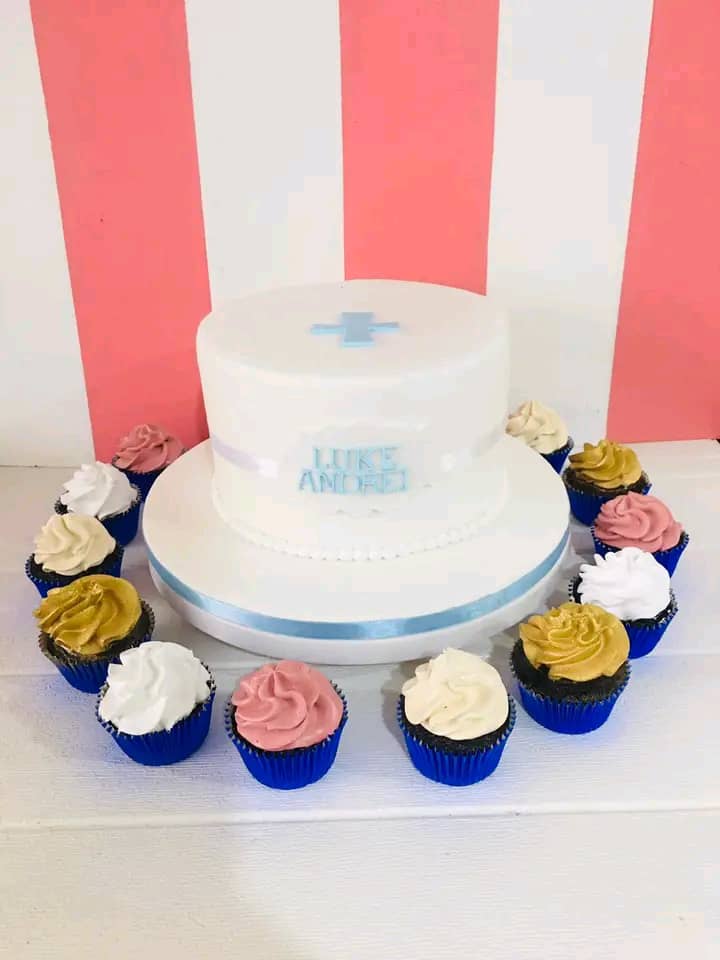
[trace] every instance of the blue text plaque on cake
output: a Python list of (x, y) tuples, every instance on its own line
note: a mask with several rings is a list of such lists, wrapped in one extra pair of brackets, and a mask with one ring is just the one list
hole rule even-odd
[(328, 493), (347, 495), (387, 494), (404, 492), (408, 489), (407, 470), (397, 465), (395, 458), (396, 446), (373, 446), (352, 448), (313, 447), (313, 466), (300, 471), (299, 490), (317, 494)]

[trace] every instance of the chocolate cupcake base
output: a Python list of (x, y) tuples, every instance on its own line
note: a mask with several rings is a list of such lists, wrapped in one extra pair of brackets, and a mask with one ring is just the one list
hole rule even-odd
[[(142, 499), (141, 490), (133, 484), (134, 494), (134, 500), (125, 511), (111, 515), (102, 519), (98, 518), (110, 535), (123, 547), (127, 546), (137, 535)], [(60, 515), (68, 514), (68, 509), (58, 497), (54, 505), (54, 512)]]
[(590, 681), (580, 682), (550, 679), (547, 666), (537, 670), (529, 661), (524, 652), (522, 641), (518, 640), (513, 648), (510, 660), (511, 669), (517, 680), (521, 701), (526, 711), (536, 722), (555, 732), (570, 734), (583, 734), (593, 731), (605, 723), (629, 680), (630, 666), (627, 660), (612, 677), (601, 677)]
[(582, 479), (572, 467), (567, 467), (562, 474), (568, 495), (573, 516), (582, 523), (588, 526), (593, 524), (604, 503), (629, 492), (647, 494), (651, 488), (651, 483), (646, 473), (642, 473), (640, 478), (633, 484), (606, 490)]
[[(673, 575), (677, 566), (681, 556), (687, 547), (690, 539), (688, 533), (683, 531), (677, 544), (671, 548), (663, 550), (652, 552), (652, 556), (666, 569), (671, 576)], [(612, 552), (618, 552), (621, 548), (612, 546), (605, 543), (596, 536), (594, 524), (591, 529), (595, 552), (602, 556)]]
[[(655, 618), (642, 618), (631, 620), (622, 620), (630, 641), (629, 658), (636, 659), (645, 656), (654, 650), (677, 613), (678, 608), (674, 592), (670, 591), (670, 603)], [(582, 603), (578, 590), (582, 578), (578, 574), (571, 582), (568, 589), (569, 597), (576, 602)]]
[(133, 735), (122, 732), (113, 724), (100, 716), (100, 705), (107, 688), (107, 683), (100, 689), (96, 705), (96, 719), (113, 738), (122, 751), (135, 762), (149, 766), (164, 766), (182, 761), (198, 750), (205, 740), (209, 731), (213, 704), (216, 691), (215, 682), (207, 665), (202, 663), (209, 675), (209, 696), (194, 708), (188, 716), (178, 721), (171, 729), (139, 735)]
[(561, 474), (563, 467), (568, 456), (574, 446), (574, 440), (569, 436), (567, 443), (562, 447), (548, 454), (541, 454), (545, 460), (549, 463), (558, 474)]
[(86, 576), (97, 575), (103, 575), (120, 576), (124, 550), (120, 544), (116, 544), (115, 549), (99, 564), (73, 575), (63, 575), (52, 572), (46, 571), (37, 563), (32, 555), (27, 560), (25, 566), (25, 574), (35, 586), (41, 597), (45, 597), (50, 590), (68, 585), (76, 580)]
[(256, 780), (268, 787), (285, 790), (297, 789), (318, 781), (328, 773), (335, 760), (342, 732), (348, 719), (347, 703), (341, 690), (333, 683), (335, 690), (343, 702), (343, 713), (337, 729), (320, 743), (311, 746), (280, 751), (269, 751), (256, 747), (239, 734), (235, 722), (235, 710), (231, 700), (227, 701), (225, 712), (225, 726), (227, 734), (239, 753), (247, 769)]
[(50, 660), (71, 686), (85, 693), (97, 693), (106, 681), (109, 664), (117, 659), (120, 653), (129, 648), (138, 646), (151, 638), (155, 624), (154, 613), (149, 605), (141, 601), (142, 610), (140, 618), (132, 630), (126, 637), (116, 641), (107, 648), (100, 657), (84, 657), (67, 650), (60, 646), (47, 634), (41, 631), (38, 641), (41, 652)]
[(514, 727), (516, 719), (516, 709), (513, 699), (508, 695), (508, 716), (501, 727), (478, 738), (458, 741), (434, 734), (419, 724), (411, 724), (405, 715), (404, 699), (401, 695), (397, 708), (397, 720), (404, 737), (409, 756), (416, 769), (428, 779), (450, 786), (467, 786), (484, 780), (494, 772), (500, 761), (508, 738)]
[(160, 475), (164, 471), (165, 467), (146, 472), (134, 471), (128, 468), (119, 467), (116, 462), (116, 456), (111, 462), (113, 466), (125, 475), (131, 484), (139, 489), (142, 501), (146, 499), (155, 481)]

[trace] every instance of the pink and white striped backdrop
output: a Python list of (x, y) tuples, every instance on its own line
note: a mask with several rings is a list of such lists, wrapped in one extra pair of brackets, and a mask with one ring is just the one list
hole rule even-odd
[(513, 333), (513, 402), (534, 395), (562, 410), (576, 439), (596, 439), (607, 431), (620, 440), (696, 438), (720, 435), (720, 396), (715, 375), (720, 357), (720, 124), (720, 21), (716, 0), (543, 0), (261, 0), (5, 0), (0, 46), (4, 72), (0, 109), (8, 124), (0, 164), (6, 210), (0, 227), (3, 333), (0, 433), (4, 463), (74, 463), (93, 454), (108, 458), (121, 432), (138, 420), (160, 421), (190, 444), (204, 437), (205, 426), (194, 356), (194, 331), (211, 304), (266, 286), (364, 276), (427, 280), (488, 292), (508, 304)]

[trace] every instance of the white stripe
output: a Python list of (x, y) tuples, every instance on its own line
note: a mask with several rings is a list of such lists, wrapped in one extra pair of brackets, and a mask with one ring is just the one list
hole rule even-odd
[(0, 86), (0, 114), (5, 132), (0, 153), (0, 179), (3, 206), (0, 221), (0, 379), (2, 398), (0, 405), (0, 464), (70, 465), (91, 458), (93, 449), (85, 386), (74, 312), (46, 115), (28, 3), (24, 0), (14, 0), (3, 7), (3, 25), (0, 34), (0, 58), (7, 81)]
[(210, 9), (204, 0), (187, 0), (187, 15), (194, 103), (212, 299), (214, 304), (259, 288), (306, 282), (341, 279), (344, 275), (342, 153), (339, 17), (337, 0), (289, 3), (283, 0), (215, 0)]
[(522, 0), (501, 0), (494, 154), (489, 243), (488, 293), (508, 303), (513, 337), (512, 403), (533, 397), (552, 405), (566, 418), (575, 441), (595, 441), (605, 433), (611, 371), (637, 147), (653, 0), (605, 0), (601, 3), (555, 0), (532, 4)]

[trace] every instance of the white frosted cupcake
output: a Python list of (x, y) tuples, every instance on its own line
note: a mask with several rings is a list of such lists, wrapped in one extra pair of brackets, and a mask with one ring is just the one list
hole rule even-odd
[(50, 589), (67, 585), (82, 576), (96, 574), (120, 575), (123, 550), (98, 519), (78, 514), (54, 514), (42, 528), (35, 539), (34, 551), (25, 564), (26, 575), (34, 584), (43, 598)]
[(108, 670), (107, 683), (100, 692), (97, 705), (97, 719), (113, 737), (120, 748), (135, 761), (147, 765), (164, 765), (180, 761), (198, 749), (207, 736), (215, 692), (214, 680), (208, 669), (189, 649), (171, 642), (149, 641), (143, 645), (120, 654), (120, 663), (111, 664)]
[(137, 534), (141, 499), (140, 491), (122, 472), (111, 465), (98, 461), (92, 464), (83, 464), (64, 485), (64, 491), (55, 504), (55, 511), (60, 515), (70, 513), (93, 517), (99, 520), (118, 543), (125, 547)]
[(627, 547), (603, 556), (596, 554), (593, 564), (582, 564), (578, 575), (570, 584), (570, 595), (576, 602), (589, 603), (601, 607), (622, 620), (630, 641), (630, 658), (637, 658), (645, 655), (654, 649), (677, 612), (677, 605), (670, 584), (670, 574), (650, 553), (635, 547)]
[(535, 400), (531, 400), (522, 404), (509, 415), (506, 427), (506, 433), (521, 440), (544, 457), (559, 474), (562, 469), (566, 458), (573, 446), (573, 442), (568, 433), (567, 427), (556, 411)]
[(417, 667), (415, 675), (403, 685), (397, 715), (411, 760), (418, 771), (428, 778), (448, 785), (461, 786), (478, 782), (491, 774), (497, 766), (515, 721), (515, 707), (496, 669), (480, 657), (465, 651), (448, 648), (440, 655)]

